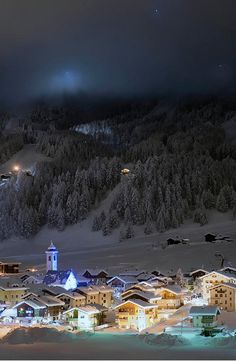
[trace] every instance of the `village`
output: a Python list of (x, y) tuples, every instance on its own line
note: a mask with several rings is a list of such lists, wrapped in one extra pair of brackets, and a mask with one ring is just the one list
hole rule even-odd
[(46, 251), (45, 273), (40, 273), (34, 268), (23, 270), (20, 263), (0, 262), (0, 327), (7, 326), (11, 328), (22, 327), (42, 326), (55, 327), (69, 331), (79, 331), (123, 333), (167, 333), (177, 335), (186, 333), (195, 335), (212, 336), (228, 333), (232, 336), (234, 329), (228, 330), (222, 314), (231, 319), (236, 315), (236, 269), (230, 266), (215, 270), (196, 269), (189, 273), (183, 273), (180, 268), (174, 275), (166, 275), (157, 270), (150, 272), (142, 270), (127, 270), (118, 274), (108, 274), (104, 269), (87, 269), (77, 275), (73, 270), (59, 270), (58, 265), (58, 250), (52, 242)]

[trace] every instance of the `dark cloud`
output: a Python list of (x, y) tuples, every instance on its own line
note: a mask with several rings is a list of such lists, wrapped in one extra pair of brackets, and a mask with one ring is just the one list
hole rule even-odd
[(57, 91), (81, 90), (91, 92), (131, 95), (155, 92), (160, 94), (234, 91), (236, 67), (236, 25), (235, 18), (236, 0), (54, 0), (0, 0), (0, 98), (12, 101), (22, 101), (41, 94), (51, 94)]

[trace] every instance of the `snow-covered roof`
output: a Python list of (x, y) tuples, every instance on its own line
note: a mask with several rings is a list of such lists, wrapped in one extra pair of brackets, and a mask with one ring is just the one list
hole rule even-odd
[(230, 266), (227, 266), (223, 268), (218, 271), (223, 272), (230, 275), (232, 274), (236, 274), (236, 268), (234, 268)]
[(45, 293), (53, 295), (57, 295), (61, 293), (65, 292), (65, 290), (63, 287), (55, 286), (49, 286), (42, 284), (29, 284), (28, 286), (29, 292), (27, 293), (32, 293), (38, 295), (44, 295)]
[(134, 295), (142, 297), (149, 301), (155, 299), (155, 300), (160, 299), (161, 299), (161, 296), (155, 295), (155, 293), (153, 292), (147, 291), (131, 290), (129, 291), (131, 292), (126, 292), (126, 294), (122, 294), (122, 298), (126, 299), (127, 298)]
[(14, 289), (15, 290), (26, 290), (29, 288), (27, 288), (23, 285), (21, 279), (17, 277), (13, 277), (9, 276), (11, 277), (0, 277), (0, 288), (6, 290)]
[(76, 290), (77, 292), (81, 292), (85, 294), (98, 294), (99, 292), (98, 290), (91, 286), (86, 286), (82, 287), (78, 287)]
[(150, 308), (155, 308), (160, 307), (156, 304), (152, 304), (148, 302), (142, 300), (136, 299), (130, 299), (128, 300), (123, 302), (116, 306), (115, 309), (119, 308), (124, 305), (128, 303), (132, 303), (137, 306), (145, 309)]
[(118, 275), (116, 276), (115, 276), (106, 282), (108, 283), (108, 284), (112, 282), (113, 280), (118, 279), (122, 282), (126, 284), (133, 284), (137, 283), (137, 278), (133, 276), (124, 276)]
[(224, 286), (229, 287), (233, 289), (236, 289), (236, 284), (231, 283), (227, 282), (223, 282), (223, 283), (218, 284), (211, 287), (209, 288), (212, 289), (218, 288)]
[(197, 269), (189, 273), (190, 277), (191, 276), (196, 273), (199, 272), (204, 272), (205, 274), (209, 273), (209, 271), (202, 269)]
[(114, 291), (112, 287), (105, 285), (92, 285), (91, 287), (95, 290), (97, 290), (99, 292), (107, 293), (112, 292)]
[[(45, 276), (43, 282), (44, 283), (48, 285), (53, 284), (60, 285), (65, 285), (71, 273), (73, 273), (73, 271), (71, 270), (66, 270), (64, 271), (48, 271)], [(75, 278), (77, 277), (74, 274)]]
[(13, 306), (13, 309), (18, 307), (22, 305), (22, 304), (26, 304), (35, 309), (42, 309), (46, 308), (46, 305), (41, 302), (37, 299), (27, 299), (25, 300), (24, 300), (20, 302)]
[(227, 273), (222, 271), (212, 271), (200, 277), (200, 279), (202, 279), (209, 276), (213, 274), (218, 274), (223, 276), (229, 279), (233, 279), (232, 278), (236, 279), (236, 274)]
[(62, 297), (60, 296), (65, 296), (69, 297), (73, 299), (78, 299), (78, 298), (82, 299), (86, 299), (87, 298), (83, 295), (77, 292), (75, 292), (65, 291), (55, 296), (57, 298)]
[(107, 275), (109, 274), (103, 269), (88, 269), (84, 270), (84, 271), (82, 275), (84, 276), (84, 275), (87, 271), (91, 276), (95, 276), (96, 277), (101, 273), (105, 273)]
[(77, 310), (79, 312), (90, 314), (97, 314), (99, 313), (107, 310), (107, 308), (103, 306), (96, 304), (93, 304), (89, 305), (82, 306), (71, 308), (63, 312), (63, 314), (66, 314), (71, 312), (72, 311)]
[(37, 300), (45, 305), (49, 307), (58, 306), (63, 306), (64, 304), (64, 302), (55, 297), (51, 296), (38, 296), (40, 297), (33, 298), (33, 300)]
[(215, 316), (220, 313), (218, 307), (214, 306), (192, 306), (189, 313), (189, 316), (205, 316), (203, 315)]
[(161, 291), (166, 290), (173, 293), (178, 295), (183, 293), (184, 292), (186, 291), (183, 289), (178, 285), (174, 284), (175, 285), (168, 285), (164, 287), (161, 287), (159, 290)]

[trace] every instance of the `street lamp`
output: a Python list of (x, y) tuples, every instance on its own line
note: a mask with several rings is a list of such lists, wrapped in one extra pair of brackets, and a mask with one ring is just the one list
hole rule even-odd
[(15, 172), (19, 172), (20, 168), (18, 165), (15, 165), (13, 168), (13, 169)]

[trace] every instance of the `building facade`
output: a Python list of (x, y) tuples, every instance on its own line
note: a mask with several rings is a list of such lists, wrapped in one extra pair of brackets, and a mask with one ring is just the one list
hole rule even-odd
[(210, 288), (209, 292), (210, 292), (209, 304), (212, 305), (218, 306), (220, 309), (231, 312), (235, 312), (236, 310), (236, 284), (224, 283), (226, 284), (221, 284), (217, 285)]

